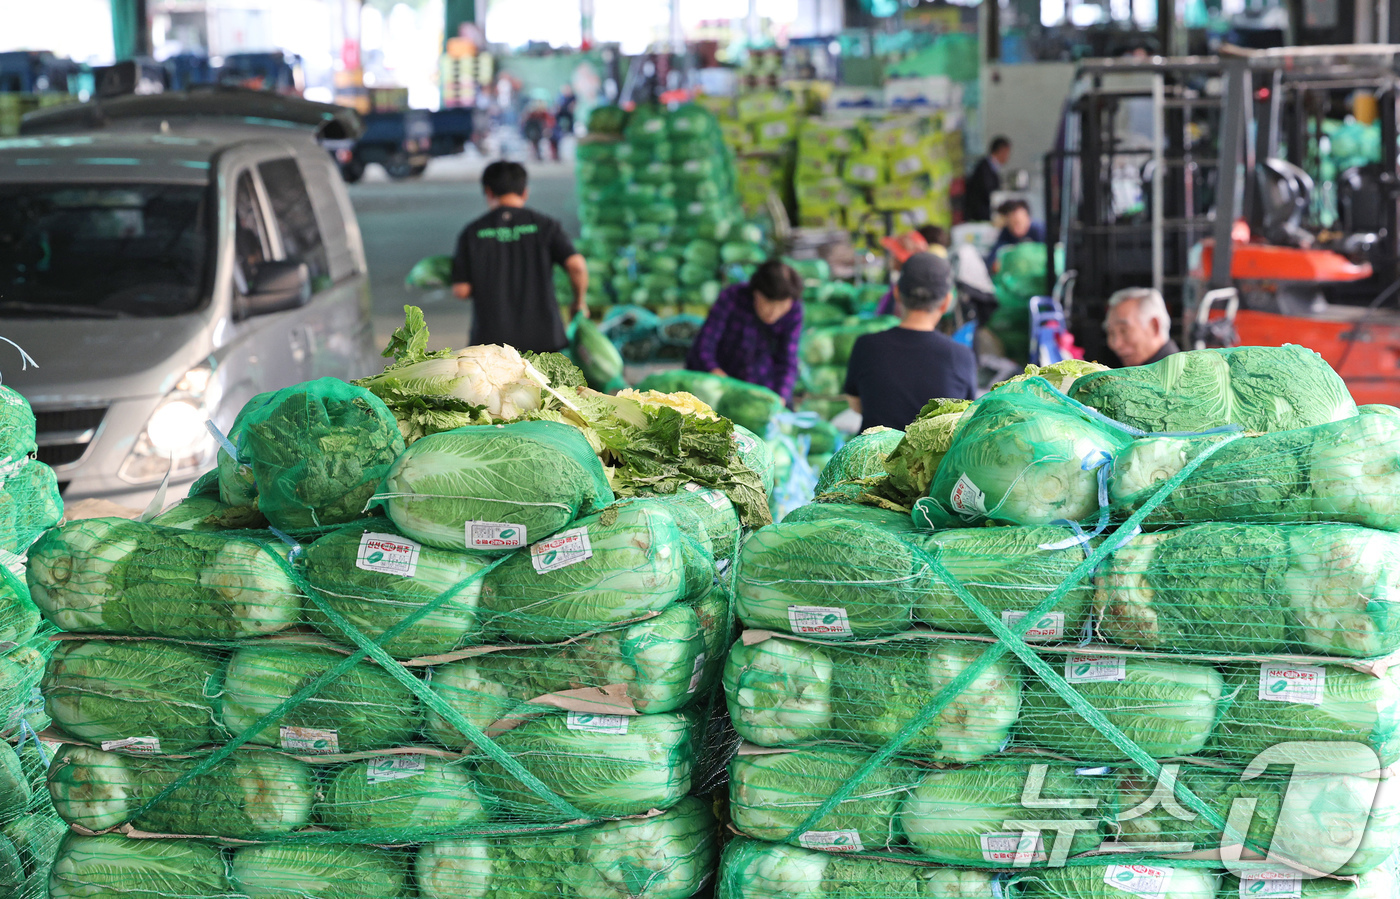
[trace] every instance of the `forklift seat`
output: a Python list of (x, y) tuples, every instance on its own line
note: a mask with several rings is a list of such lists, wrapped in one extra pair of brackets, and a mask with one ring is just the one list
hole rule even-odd
[(1261, 161), (1256, 167), (1256, 200), (1250, 223), (1251, 231), (1272, 245), (1307, 249), (1313, 245), (1315, 237), (1303, 226), (1308, 217), (1313, 184), (1312, 179), (1303, 169), (1284, 160), (1271, 158)]

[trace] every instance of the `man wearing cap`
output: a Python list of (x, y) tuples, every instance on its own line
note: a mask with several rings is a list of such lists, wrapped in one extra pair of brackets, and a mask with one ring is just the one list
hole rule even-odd
[[(891, 255), (894, 271), (898, 272), (904, 261), (917, 252), (927, 252), (947, 258), (947, 233), (939, 226), (925, 226), (899, 235), (882, 238), (881, 243)], [(876, 311), (876, 316), (893, 315), (897, 314), (893, 288), (880, 298)]]
[(905, 429), (931, 398), (975, 399), (977, 363), (971, 349), (938, 332), (935, 328), (951, 306), (951, 270), (947, 259), (920, 251), (904, 260), (894, 292), (901, 318), (899, 326), (858, 338), (852, 350), (844, 390), (853, 409), (862, 415), (862, 430), (877, 426)]

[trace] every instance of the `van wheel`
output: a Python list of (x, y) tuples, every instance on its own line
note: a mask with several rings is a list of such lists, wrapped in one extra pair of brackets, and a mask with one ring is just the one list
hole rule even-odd
[(343, 180), (348, 183), (357, 183), (362, 179), (365, 173), (366, 167), (364, 162), (357, 158), (352, 158), (351, 160), (340, 165), (340, 170)]
[(395, 180), (401, 180), (421, 175), (426, 166), (418, 166), (411, 163), (406, 153), (396, 153), (384, 162), (383, 166), (389, 177)]

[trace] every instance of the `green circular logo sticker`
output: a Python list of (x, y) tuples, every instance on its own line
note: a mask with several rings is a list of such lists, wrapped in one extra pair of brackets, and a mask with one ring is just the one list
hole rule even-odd
[(832, 625), (837, 623), (839, 616), (835, 614), (828, 614), (823, 617), (822, 622), (823, 624)]
[(1086, 675), (1090, 672), (1092, 665), (1089, 663), (1081, 663), (1074, 668), (1074, 672), (1075, 676), (1082, 676)]
[(1279, 693), (1283, 692), (1288, 688), (1288, 684), (1287, 680), (1277, 680), (1270, 688), (1270, 692), (1275, 693)]
[(380, 562), (385, 558), (385, 554), (381, 551), (374, 551), (366, 559), (367, 564), (376, 564)]
[(1052, 627), (1054, 622), (1052, 617), (1043, 617), (1037, 624), (1036, 627), (1041, 628), (1048, 628)]
[(500, 539), (511, 539), (515, 537), (516, 531), (512, 528), (505, 528), (500, 533)]
[(1252, 893), (1257, 893), (1261, 892), (1265, 889), (1266, 881), (1262, 879), (1256, 879), (1247, 890)]
[(1124, 870), (1115, 875), (1115, 879), (1120, 882), (1125, 883), (1131, 882), (1135, 878), (1135, 873), (1130, 870)]

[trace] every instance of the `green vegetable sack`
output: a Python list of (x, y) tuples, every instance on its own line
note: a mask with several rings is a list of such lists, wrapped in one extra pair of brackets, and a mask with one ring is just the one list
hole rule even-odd
[(51, 467), (37, 460), (29, 460), (21, 469), (4, 481), (4, 490), (14, 498), (16, 542), (10, 549), (21, 554), (46, 530), (57, 525), (63, 516), (63, 506), (56, 474)]
[(410, 899), (414, 895), (402, 856), (392, 851), (367, 846), (298, 844), (285, 843), (246, 847), (235, 851), (229, 870), (230, 878), (240, 895), (253, 899), (304, 899), (310, 895), (320, 899)]
[(402, 831), (408, 828), (429, 832), (474, 826), (486, 820), (486, 812), (466, 761), (449, 762), (431, 756), (415, 755), (386, 755), (348, 764), (334, 774), (316, 806), (315, 816), (318, 823), (333, 829), (351, 831)]
[(989, 899), (994, 896), (993, 873), (944, 867), (923, 867), (753, 840), (741, 837), (728, 843), (720, 867), (719, 899), (843, 899), (866, 896), (885, 897), (934, 897), (938, 899)]
[(627, 386), (623, 378), (623, 360), (615, 345), (587, 318), (577, 315), (569, 325), (568, 334), (570, 351), (587, 379), (589, 386), (597, 390), (612, 393)]
[(448, 287), (452, 282), (452, 257), (448, 255), (436, 255), (425, 257), (414, 264), (405, 278), (405, 286), (414, 289), (427, 289)]
[(1149, 432), (1198, 432), (1234, 423), (1251, 432), (1274, 432), (1344, 420), (1357, 414), (1357, 408), (1341, 378), (1316, 352), (1296, 345), (1277, 347), (1245, 347), (1199, 350), (1175, 354), (1153, 364), (1092, 373), (1077, 379), (1068, 395), (1122, 423)]
[(112, 899), (134, 895), (159, 896), (163, 899), (207, 899), (230, 895), (231, 889), (223, 855), (217, 847), (193, 840), (138, 840), (119, 835), (84, 836), (73, 833), (67, 836), (57, 852), (48, 883), (48, 896), (52, 899)]
[(299, 621), (302, 597), (290, 577), (282, 543), (236, 533), (199, 533), (115, 518), (79, 520), (49, 532), (31, 548), (28, 576), (32, 599), (53, 623), (69, 632), (211, 640), (225, 640), (270, 634), (291, 627)]
[[(983, 653), (984, 645), (943, 641), (918, 644), (890, 644), (862, 648), (820, 645), (774, 638), (749, 645), (739, 642), (731, 650), (724, 671), (724, 687), (731, 719), (737, 732), (748, 741), (763, 746), (799, 745), (822, 741), (837, 741), (879, 748), (892, 740), (913, 717)], [(970, 762), (999, 751), (1008, 740), (1020, 708), (1021, 675), (1018, 665), (1000, 659), (971, 682), (946, 708), (903, 744), (901, 752), (940, 761)]]
[(1217, 899), (1221, 875), (1209, 869), (1201, 868), (1174, 867), (1158, 862), (1145, 865), (1130, 862), (1120, 865), (1097, 866), (1089, 865), (1054, 868), (1023, 875), (1018, 879), (1023, 896), (1034, 899), (1121, 899), (1125, 891), (1119, 884), (1149, 887), (1159, 899)]
[(547, 538), (571, 523), (576, 517), (601, 509), (615, 499), (598, 458), (580, 429), (553, 421), (528, 421), (497, 427), (466, 427), (429, 436), (415, 442), (390, 468), (380, 495), (389, 516), (404, 535), (431, 546), (496, 556)]
[(881, 427), (870, 429), (853, 438), (838, 450), (828, 464), (822, 469), (816, 485), (816, 495), (828, 492), (837, 483), (862, 479), (884, 474), (887, 457), (903, 440), (905, 432), (894, 429)]

